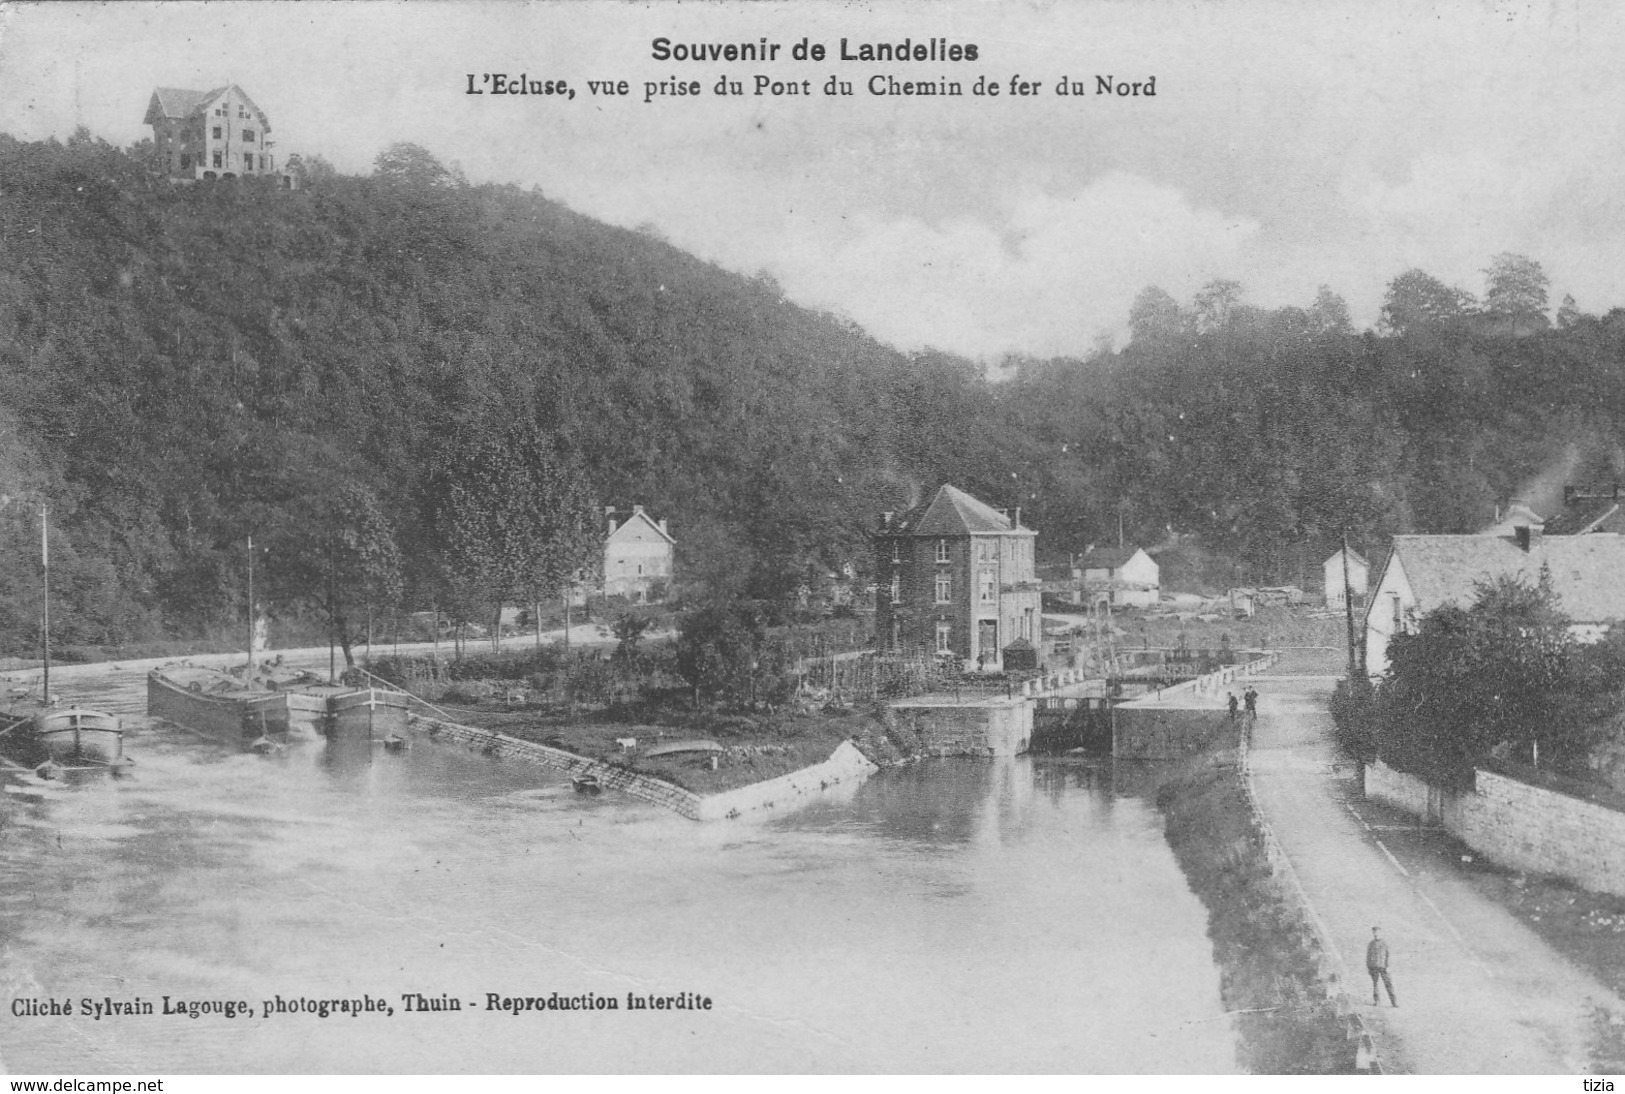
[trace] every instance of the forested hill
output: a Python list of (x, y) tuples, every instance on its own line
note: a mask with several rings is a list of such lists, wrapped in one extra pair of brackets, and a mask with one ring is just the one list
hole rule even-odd
[(608, 227), (518, 187), (472, 186), (411, 145), (390, 149), (366, 178), (315, 170), (297, 192), (244, 182), (172, 187), (135, 158), (92, 138), (28, 145), (0, 135), (0, 498), (0, 632), (0, 651), (29, 648), (38, 636), (37, 498), (52, 503), (53, 608), (62, 642), (106, 643), (203, 630), (242, 618), (246, 536), (288, 555), (322, 549), (298, 539), (330, 498), (370, 497), (399, 550), (405, 582), (393, 601), (410, 610), (446, 601), (443, 531), (435, 507), (456, 454), (529, 422), (580, 463), (599, 504), (642, 504), (672, 522), (683, 580), (698, 594), (775, 597), (824, 567), (867, 563), (866, 528), (940, 481), (956, 482), (996, 506), (1021, 506), (1051, 558), (1096, 543), (1183, 544), (1164, 567), (1214, 582), (1310, 579), (1345, 529), (1374, 556), (1388, 531), (1476, 531), (1534, 476), (1593, 483), (1625, 472), (1618, 449), (1625, 410), (1625, 312), (1590, 318), (1566, 303), (1549, 322), (1544, 273), (1517, 255), (1496, 258), (1482, 302), (1414, 270), (1393, 279), (1380, 332), (1356, 332), (1330, 292), (1304, 308), (1251, 309), (1236, 284), (1215, 281), (1186, 306), (1151, 288), (1135, 304), (1129, 345), (1082, 359), (1024, 363), (1002, 384), (950, 355), (896, 353), (844, 321), (788, 303), (772, 282), (725, 273), (647, 235)]
[[(671, 522), (687, 573), (718, 591), (770, 596), (808, 571), (868, 554), (864, 534), (882, 508), (899, 508), (929, 479), (965, 471), (955, 451), (985, 394), (971, 364), (938, 356), (906, 358), (839, 320), (786, 303), (774, 284), (725, 273), (657, 240), (580, 217), (532, 190), (466, 184), (417, 149), (398, 149), (368, 178), (323, 173), (294, 193), (251, 184), (170, 186), (123, 152), (92, 139), (29, 145), (0, 136), (0, 495), (52, 498), (63, 641), (110, 641), (241, 617), (245, 537), (265, 538), (338, 482), (356, 482), (379, 499), (405, 560), (407, 606), (428, 607), (436, 541), (422, 500), (445, 450), (531, 418), (581, 459), (601, 504), (642, 504)], [(8, 562), (0, 568), (0, 631), (7, 646), (27, 645), (37, 631), (37, 514), (15, 503), (0, 513)]]

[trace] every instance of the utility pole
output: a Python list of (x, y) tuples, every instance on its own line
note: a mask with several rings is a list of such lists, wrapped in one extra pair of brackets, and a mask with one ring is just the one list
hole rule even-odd
[(1349, 678), (1351, 685), (1358, 675), (1360, 666), (1356, 655), (1355, 632), (1352, 604), (1352, 592), (1350, 584), (1349, 548), (1346, 528), (1342, 535), (1341, 553), (1343, 576), (1343, 598), (1345, 602), (1345, 609), (1348, 649)]
[(50, 595), (48, 549), (48, 506), (41, 502), (42, 566), (44, 600), (42, 612), (42, 658), (43, 666), (42, 689), (42, 701), (48, 705), (50, 701), (49, 679), (50, 667), (50, 626), (49, 605)]
[(253, 679), (254, 663), (255, 617), (253, 591), (253, 563), (254, 557), (252, 535), (249, 534), (247, 542), (248, 561), (247, 580), (247, 610), (248, 624), (247, 667), (245, 675), (245, 682), (251, 684)]

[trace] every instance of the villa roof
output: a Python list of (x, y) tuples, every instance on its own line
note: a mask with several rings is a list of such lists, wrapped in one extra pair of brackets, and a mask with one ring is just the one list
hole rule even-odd
[(200, 114), (209, 104), (228, 91), (234, 90), (254, 113), (265, 130), (270, 131), (269, 121), (265, 114), (241, 88), (233, 84), (228, 84), (207, 91), (173, 88), (155, 88), (143, 124), (151, 124), (161, 118), (185, 118)]
[(1010, 533), (1036, 535), (1035, 531), (1015, 525), (1008, 515), (996, 510), (961, 490), (949, 485), (943, 485), (929, 502), (908, 511), (892, 521), (884, 530), (886, 534), (944, 537), (983, 533)]

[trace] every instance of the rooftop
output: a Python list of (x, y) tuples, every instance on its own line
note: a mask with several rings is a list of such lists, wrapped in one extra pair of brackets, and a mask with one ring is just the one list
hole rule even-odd
[(1403, 535), (1393, 537), (1393, 556), (1397, 556), (1422, 612), (1453, 602), (1465, 608), (1477, 599), (1476, 585), (1504, 577), (1517, 577), (1532, 584), (1538, 581), (1543, 567), (1548, 570), (1561, 610), (1576, 622), (1599, 622), (1625, 619), (1625, 535), (1602, 533), (1580, 536), (1539, 536), (1527, 552), (1511, 537), (1476, 535)]

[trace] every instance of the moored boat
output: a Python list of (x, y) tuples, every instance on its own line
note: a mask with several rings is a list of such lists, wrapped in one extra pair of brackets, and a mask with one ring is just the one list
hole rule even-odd
[(36, 768), (54, 765), (69, 769), (102, 768), (121, 768), (128, 762), (123, 755), (123, 727), (116, 715), (75, 706), (59, 707), (33, 699), (25, 699), (0, 712), (0, 751), (13, 763)]
[(596, 774), (588, 774), (573, 776), (571, 780), (574, 790), (578, 793), (593, 795), (599, 794), (602, 789), (602, 783)]
[(367, 739), (378, 739), (401, 736), (406, 732), (409, 696), (405, 693), (375, 688), (364, 688), (333, 696), (328, 699), (331, 722), (331, 732), (347, 737), (353, 735)]
[(250, 747), (262, 739), (278, 744), (287, 741), (290, 725), (288, 693), (247, 687), (241, 679), (212, 669), (184, 666), (151, 671), (148, 675), (148, 714), (205, 734), (232, 745)]

